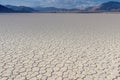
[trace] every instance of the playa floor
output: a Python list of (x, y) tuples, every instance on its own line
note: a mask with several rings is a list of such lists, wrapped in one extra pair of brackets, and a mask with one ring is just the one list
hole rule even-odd
[(30, 14), (26, 14), (22, 13), (24, 14), (0, 14), (0, 80), (120, 80), (120, 14), (84, 14), (48, 14), (40, 14), (34, 13)]

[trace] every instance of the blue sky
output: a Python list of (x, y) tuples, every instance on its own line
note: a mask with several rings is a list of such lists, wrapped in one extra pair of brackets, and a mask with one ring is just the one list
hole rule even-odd
[(51, 7), (66, 8), (81, 8), (81, 9), (86, 7), (89, 6), (99, 5), (101, 3), (109, 1), (120, 1), (120, 0), (0, 0), (0, 4), (6, 5), (10, 4), (8, 5), (16, 5), (21, 6), (19, 5), (24, 6), (38, 6), (47, 7)]

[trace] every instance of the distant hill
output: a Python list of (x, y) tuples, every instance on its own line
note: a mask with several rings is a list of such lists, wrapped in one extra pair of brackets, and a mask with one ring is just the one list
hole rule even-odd
[(15, 11), (2, 5), (0, 5), (0, 13), (6, 13), (15, 12)]
[(61, 8), (49, 7), (43, 7), (37, 6), (39, 7), (34, 7), (34, 11), (35, 10), (39, 12), (65, 12), (74, 11), (78, 11), (80, 9), (69, 9)]
[(38, 7), (40, 6), (34, 8), (34, 9), (41, 12), (44, 12), (49, 11), (47, 12), (52, 11), (59, 11), (60, 9), (53, 7)]
[(11, 9), (17, 12), (35, 12), (35, 10), (33, 8), (24, 6), (18, 6), (6, 5), (6, 7)]
[(96, 7), (97, 12), (98, 10), (101, 11), (120, 11), (120, 2), (112, 1), (108, 2), (101, 4), (97, 9)]
[(17, 12), (65, 12), (78, 11), (80, 9), (66, 9), (62, 8), (48, 7), (39, 7), (41, 6), (36, 7), (32, 7), (20, 6), (6, 5), (6, 7), (11, 9)]

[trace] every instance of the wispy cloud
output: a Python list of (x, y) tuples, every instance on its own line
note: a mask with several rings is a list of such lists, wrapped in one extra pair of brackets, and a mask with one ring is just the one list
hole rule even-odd
[(34, 3), (36, 3), (36, 5), (45, 6), (45, 7), (48, 6), (54, 7), (67, 8), (84, 8), (88, 6), (92, 6), (97, 4), (93, 1), (89, 0), (34, 0)]

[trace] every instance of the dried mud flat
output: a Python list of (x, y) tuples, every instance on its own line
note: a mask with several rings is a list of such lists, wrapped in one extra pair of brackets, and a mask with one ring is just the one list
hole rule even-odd
[(120, 80), (120, 21), (120, 14), (0, 14), (0, 80)]

